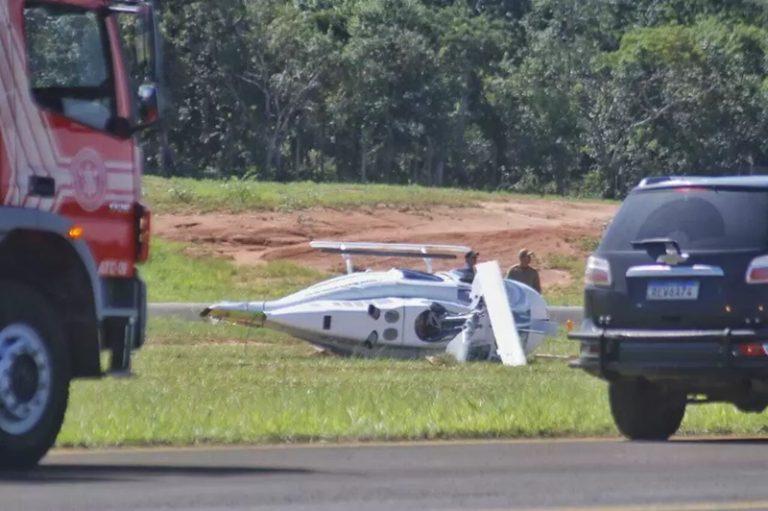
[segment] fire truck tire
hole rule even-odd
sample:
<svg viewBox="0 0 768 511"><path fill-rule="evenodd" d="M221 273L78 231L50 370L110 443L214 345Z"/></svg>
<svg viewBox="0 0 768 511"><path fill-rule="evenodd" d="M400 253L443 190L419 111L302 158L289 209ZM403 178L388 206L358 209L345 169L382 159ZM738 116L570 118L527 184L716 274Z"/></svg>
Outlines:
<svg viewBox="0 0 768 511"><path fill-rule="evenodd" d="M46 453L53 444L60 430L68 402L70 375L70 364L64 341L63 326L55 310L44 297L30 286L12 281L0 281L0 469L19 469L34 466Z"/></svg>

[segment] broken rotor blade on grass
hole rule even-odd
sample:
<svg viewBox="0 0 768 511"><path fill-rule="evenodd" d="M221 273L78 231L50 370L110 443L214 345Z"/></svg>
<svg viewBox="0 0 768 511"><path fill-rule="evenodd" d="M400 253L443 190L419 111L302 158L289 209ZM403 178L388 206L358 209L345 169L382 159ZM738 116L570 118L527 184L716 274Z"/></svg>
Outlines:
<svg viewBox="0 0 768 511"><path fill-rule="evenodd" d="M477 264L471 292L473 311L464 324L461 332L453 338L446 348L446 352L453 356L459 362L488 359L498 356L504 365L515 366L525 366L527 361L501 273L501 269L496 261Z"/></svg>
<svg viewBox="0 0 768 511"><path fill-rule="evenodd" d="M515 322L514 316L511 310L507 293L505 289L500 267L496 260L477 264L473 293L477 285L487 309L492 331L495 338L497 353L504 365L517 366L522 366L527 364L526 357Z"/></svg>

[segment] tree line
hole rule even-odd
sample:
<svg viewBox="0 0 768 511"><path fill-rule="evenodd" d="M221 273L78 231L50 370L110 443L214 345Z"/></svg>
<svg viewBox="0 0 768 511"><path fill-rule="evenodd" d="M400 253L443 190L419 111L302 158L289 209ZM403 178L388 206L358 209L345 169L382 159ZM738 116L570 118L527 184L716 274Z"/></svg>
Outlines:
<svg viewBox="0 0 768 511"><path fill-rule="evenodd" d="M167 95L165 151L153 140L154 169L168 175L253 178L279 181L302 180L406 183L620 197L643 176L657 174L743 174L765 172L768 165L768 5L764 0L385 0L161 0L161 10Z"/></svg>

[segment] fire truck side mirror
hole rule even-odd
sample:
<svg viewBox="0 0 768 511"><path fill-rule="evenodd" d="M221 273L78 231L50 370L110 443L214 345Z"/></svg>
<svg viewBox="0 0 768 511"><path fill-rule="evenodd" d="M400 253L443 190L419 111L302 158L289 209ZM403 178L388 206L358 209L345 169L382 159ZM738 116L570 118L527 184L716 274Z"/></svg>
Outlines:
<svg viewBox="0 0 768 511"><path fill-rule="evenodd" d="M138 94L138 118L135 123L126 118L120 117L113 118L109 128L117 137L128 138L132 136L136 133L152 126L159 120L158 90L156 85L152 84L144 84L139 87Z"/></svg>
<svg viewBox="0 0 768 511"><path fill-rule="evenodd" d="M141 128L151 126L159 120L158 90L156 84L142 84L139 88L138 93L139 105L139 122Z"/></svg>

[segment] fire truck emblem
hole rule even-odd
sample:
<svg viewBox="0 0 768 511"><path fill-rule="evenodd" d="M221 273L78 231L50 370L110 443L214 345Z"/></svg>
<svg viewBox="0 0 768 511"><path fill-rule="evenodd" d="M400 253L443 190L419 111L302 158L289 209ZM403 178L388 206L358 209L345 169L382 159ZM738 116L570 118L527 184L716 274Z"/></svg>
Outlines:
<svg viewBox="0 0 768 511"><path fill-rule="evenodd" d="M106 172L103 160L97 151L90 148L85 148L78 152L71 164L71 169L74 181L76 197L77 201L84 210L89 211L94 211L100 207L104 202L106 191Z"/></svg>

